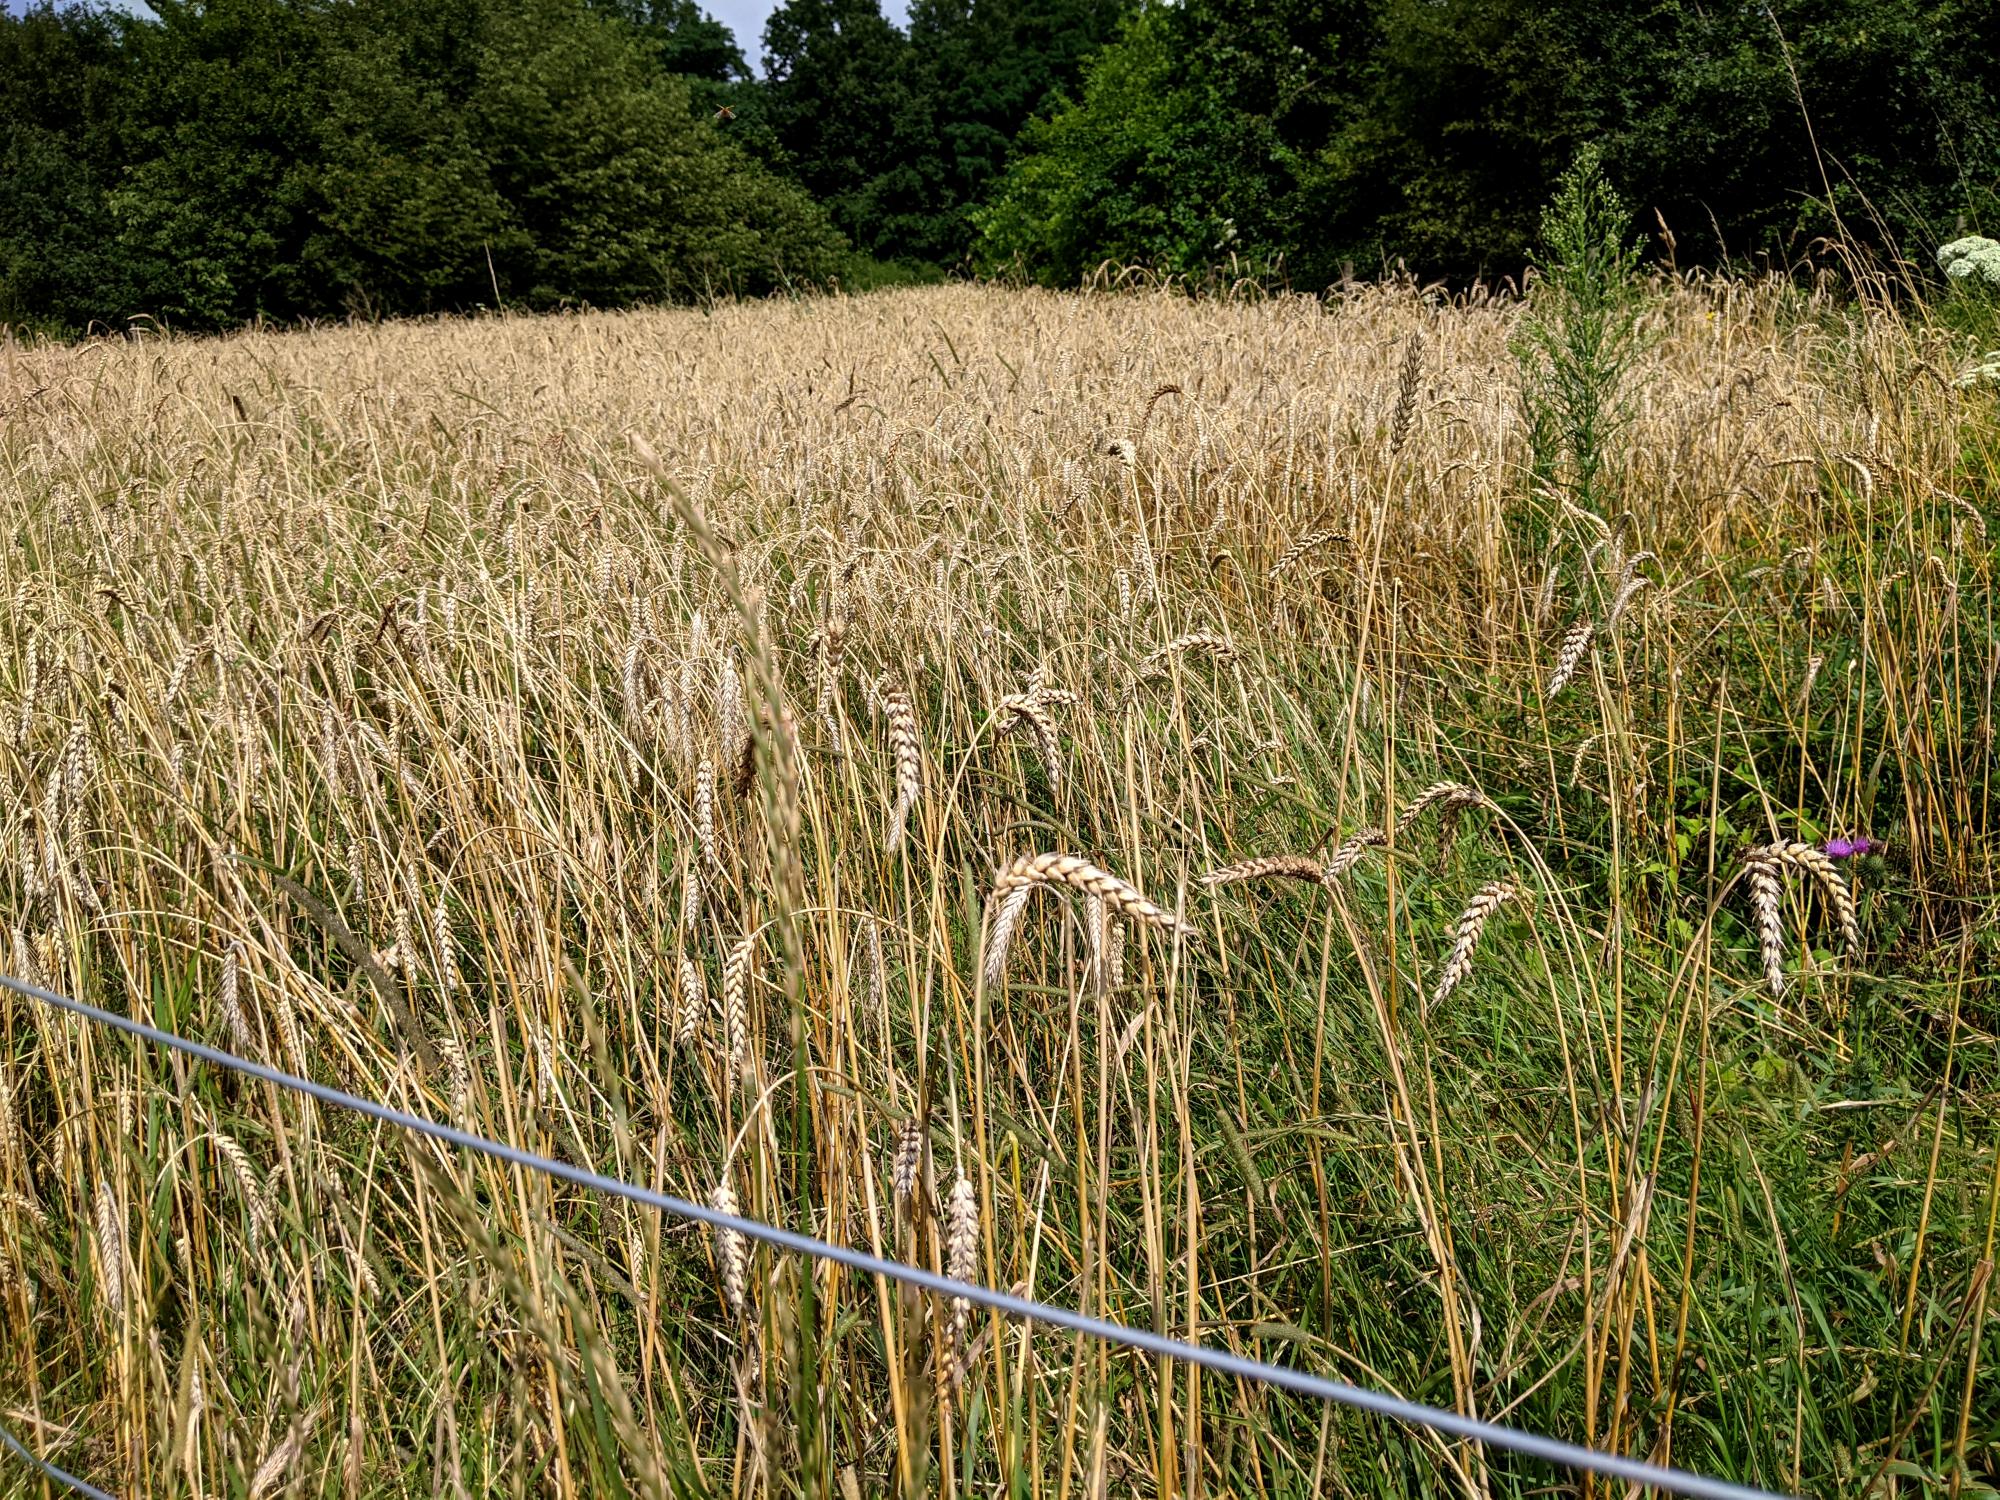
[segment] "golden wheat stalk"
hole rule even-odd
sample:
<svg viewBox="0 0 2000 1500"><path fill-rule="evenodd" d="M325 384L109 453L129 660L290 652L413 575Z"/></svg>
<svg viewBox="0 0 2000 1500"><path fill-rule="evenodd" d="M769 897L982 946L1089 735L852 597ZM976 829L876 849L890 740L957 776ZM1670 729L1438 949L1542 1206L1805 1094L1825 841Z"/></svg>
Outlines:
<svg viewBox="0 0 2000 1500"><path fill-rule="evenodd" d="M1433 1008L1443 1001L1470 972L1475 949L1488 921L1501 905L1519 895L1519 886L1511 879L1503 879L1485 884L1474 894L1461 916L1455 930L1453 943L1430 999L1428 1008Z"/></svg>

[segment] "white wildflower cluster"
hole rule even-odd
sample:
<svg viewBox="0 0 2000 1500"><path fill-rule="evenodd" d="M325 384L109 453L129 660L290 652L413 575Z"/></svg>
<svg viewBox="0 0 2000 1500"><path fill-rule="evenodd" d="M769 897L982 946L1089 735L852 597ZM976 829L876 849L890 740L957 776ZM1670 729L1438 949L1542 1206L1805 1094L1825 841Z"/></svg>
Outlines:
<svg viewBox="0 0 2000 1500"><path fill-rule="evenodd" d="M1938 262L1949 278L1962 282L1979 282L2000 290L2000 242L1981 236L1967 236L1944 245L1938 250Z"/></svg>

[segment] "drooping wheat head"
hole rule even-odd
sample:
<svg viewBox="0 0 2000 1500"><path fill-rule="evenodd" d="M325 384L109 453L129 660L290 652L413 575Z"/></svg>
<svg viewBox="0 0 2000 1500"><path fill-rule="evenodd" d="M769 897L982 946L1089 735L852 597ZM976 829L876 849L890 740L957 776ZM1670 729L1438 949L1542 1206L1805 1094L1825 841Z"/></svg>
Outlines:
<svg viewBox="0 0 2000 1500"><path fill-rule="evenodd" d="M1308 856L1276 855L1254 858L1208 871L1200 877L1200 884L1211 888L1264 879L1286 879L1321 883L1325 877L1325 868L1318 860Z"/></svg>
<svg viewBox="0 0 2000 1500"><path fill-rule="evenodd" d="M1369 851L1387 846L1388 840L1386 832L1378 827L1370 827L1353 834L1339 845L1328 860L1320 877L1329 884L1352 870Z"/></svg>
<svg viewBox="0 0 2000 1500"><path fill-rule="evenodd" d="M1554 668L1545 690L1545 697L1552 699L1559 695L1575 676L1586 657L1595 633L1595 622L1586 616L1577 620L1564 635L1559 647Z"/></svg>
<svg viewBox="0 0 2000 1500"><path fill-rule="evenodd" d="M1490 918L1505 902L1518 896L1521 888L1510 877L1483 885L1469 901L1455 928L1453 943L1429 1000L1429 1008L1434 1008L1450 995L1470 972L1475 949Z"/></svg>

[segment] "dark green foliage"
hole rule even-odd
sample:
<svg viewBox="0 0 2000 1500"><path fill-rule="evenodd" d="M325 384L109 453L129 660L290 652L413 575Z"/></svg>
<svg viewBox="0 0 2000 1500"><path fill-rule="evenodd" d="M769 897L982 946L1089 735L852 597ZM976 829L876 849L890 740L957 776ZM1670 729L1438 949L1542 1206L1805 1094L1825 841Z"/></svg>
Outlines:
<svg viewBox="0 0 2000 1500"><path fill-rule="evenodd" d="M764 40L769 119L793 177L826 208L834 222L860 249L878 254L895 241L895 222L919 201L914 172L908 166L914 122L906 39L882 14L877 0L788 0L767 21Z"/></svg>
<svg viewBox="0 0 2000 1500"><path fill-rule="evenodd" d="M0 25L0 320L56 329L150 313L192 327L276 317L691 296L813 283L886 284L978 268L1071 285L1107 261L1196 277L1249 275L1306 289L1397 269L1460 281L1518 277L1541 248L1539 210L1580 148L1591 145L1642 230L1675 262L1801 264L1836 241L1928 271L1937 242L2000 224L2000 9L1982 0L1787 0L1737 7L1659 0L914 0L905 31L872 0L788 0L769 18L759 79L728 29L689 0L162 0L155 22L46 4ZM833 229L865 257L843 260Z"/></svg>
<svg viewBox="0 0 2000 1500"><path fill-rule="evenodd" d="M1191 274L1240 256L1254 269L1276 270L1315 234L1321 170L1314 153L1336 112L1347 49L1364 24L1362 7L1301 1L1265 6L1230 0L1193 0L1185 6L1147 8L1091 65L1078 103L1029 128L1022 158L1000 184L981 220L985 264L1056 282L1071 281L1105 259L1145 263L1170 272Z"/></svg>
<svg viewBox="0 0 2000 1500"><path fill-rule="evenodd" d="M630 24L652 50L662 71L703 82L717 84L739 83L752 75L736 38L727 26L701 10L694 0L592 0L593 6Z"/></svg>
<svg viewBox="0 0 2000 1500"><path fill-rule="evenodd" d="M668 51L719 87L736 62L699 13L647 30L565 0L163 0L157 23L46 9L0 27L10 109L5 154L20 166L0 182L0 317L71 328L145 313L189 327L221 327L253 318L418 312L490 304L622 303L770 289L828 280L840 267L840 244L813 203L743 152L693 100L690 82L660 67Z"/></svg>
<svg viewBox="0 0 2000 1500"><path fill-rule="evenodd" d="M1922 260L1939 237L1993 222L2000 169L2000 11L1968 0L1785 0L1772 6L1713 7L1688 0L1382 0L1340 8L1283 1L1254 7L1190 0L1149 8L1096 63L1080 98L1032 129L983 220L985 261L1063 282L1104 254L1181 272L1212 265L1226 248L1253 264L1282 265L1293 285L1322 286L1351 266L1367 275L1402 260L1423 276L1517 275L1534 249L1538 210L1581 145L1594 143L1643 224L1670 226L1682 260L1767 257L1784 264L1836 230L1877 252Z"/></svg>
<svg viewBox="0 0 2000 1500"><path fill-rule="evenodd" d="M764 40L769 114L790 169L829 209L837 225L859 246L878 257L955 266L967 261L974 237L969 212L1006 164L1020 129L1076 78L1084 59L1115 33L1125 0L916 0L906 35L887 22L875 0L788 0L768 21Z"/></svg>

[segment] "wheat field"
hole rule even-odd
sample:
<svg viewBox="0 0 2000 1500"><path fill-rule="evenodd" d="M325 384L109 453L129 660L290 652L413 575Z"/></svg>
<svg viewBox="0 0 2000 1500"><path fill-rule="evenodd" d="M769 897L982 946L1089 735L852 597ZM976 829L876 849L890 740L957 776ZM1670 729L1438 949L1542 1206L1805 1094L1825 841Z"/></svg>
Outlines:
<svg viewBox="0 0 2000 1500"><path fill-rule="evenodd" d="M1651 283L1597 510L1535 473L1513 354L1521 303L1368 287L1329 301L935 288L851 299L7 347L0 410L4 935L12 974L340 1087L615 1176L1090 1312L1646 1458L1812 1494L1993 1494L2000 1478L2000 1340L1990 1292L2000 1151L1993 812L1995 405L1914 316L1772 284ZM1525 1495L1580 1483L1535 1464L805 1265L140 1048L9 993L0 1011L0 1421L42 1455L121 1495ZM0 1456L0 1493L42 1493L27 1466Z"/></svg>

